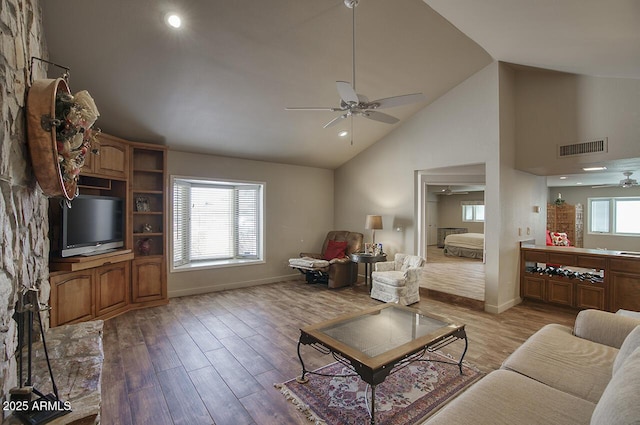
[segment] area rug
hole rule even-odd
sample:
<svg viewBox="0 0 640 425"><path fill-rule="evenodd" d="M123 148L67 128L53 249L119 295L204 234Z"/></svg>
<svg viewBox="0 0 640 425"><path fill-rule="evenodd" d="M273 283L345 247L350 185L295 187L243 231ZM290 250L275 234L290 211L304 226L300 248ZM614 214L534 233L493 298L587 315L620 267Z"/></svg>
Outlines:
<svg viewBox="0 0 640 425"><path fill-rule="evenodd" d="M462 376L456 365L430 361L419 361L411 364L389 375L385 381L376 387L376 425L414 425L425 419L483 375L478 369L464 362ZM309 381L304 385L292 379L282 384L274 384L297 408L307 415L308 419L318 425L359 425L371 423L368 406L371 398L371 388L357 376L345 377L328 377L308 374ZM335 375L353 374L352 368L336 362L318 369L314 372ZM437 353L430 353L428 358L443 361L453 361Z"/></svg>

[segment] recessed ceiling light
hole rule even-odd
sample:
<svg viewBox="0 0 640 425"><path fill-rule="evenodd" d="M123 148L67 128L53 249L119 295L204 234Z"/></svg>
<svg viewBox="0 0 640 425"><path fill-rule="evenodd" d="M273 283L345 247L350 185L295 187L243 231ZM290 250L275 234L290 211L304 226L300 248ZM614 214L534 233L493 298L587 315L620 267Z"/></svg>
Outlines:
<svg viewBox="0 0 640 425"><path fill-rule="evenodd" d="M608 169L606 168L608 167L600 166L598 167L587 167L583 168L583 171L600 171Z"/></svg>
<svg viewBox="0 0 640 425"><path fill-rule="evenodd" d="M348 135L348 131L344 130L343 130L338 133L338 134L340 137L344 137Z"/></svg>
<svg viewBox="0 0 640 425"><path fill-rule="evenodd" d="M168 25L173 28L177 29L181 27L182 23L180 16L174 13L170 13L166 15L165 20L167 24Z"/></svg>
<svg viewBox="0 0 640 425"><path fill-rule="evenodd" d="M564 180L568 178L566 176L562 176L558 178L561 180Z"/></svg>
<svg viewBox="0 0 640 425"><path fill-rule="evenodd" d="M580 182L576 182L576 185L581 185L584 183Z"/></svg>

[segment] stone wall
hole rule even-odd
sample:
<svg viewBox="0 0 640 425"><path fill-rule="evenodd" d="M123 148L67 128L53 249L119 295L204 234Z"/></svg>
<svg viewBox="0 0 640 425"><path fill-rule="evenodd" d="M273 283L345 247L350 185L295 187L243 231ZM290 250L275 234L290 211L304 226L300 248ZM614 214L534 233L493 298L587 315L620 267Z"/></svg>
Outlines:
<svg viewBox="0 0 640 425"><path fill-rule="evenodd" d="M48 259L49 251L47 209L48 201L37 186L32 170L26 142L25 104L29 81L29 63L32 56L46 58L46 50L42 28L42 18L39 0L0 0L0 112L2 119L0 130L0 352L0 400L7 399L9 389L18 384L15 356L17 337L16 324L12 317L18 295L24 287L42 287L41 299L48 300ZM34 73L36 77L44 77L39 65Z"/></svg>

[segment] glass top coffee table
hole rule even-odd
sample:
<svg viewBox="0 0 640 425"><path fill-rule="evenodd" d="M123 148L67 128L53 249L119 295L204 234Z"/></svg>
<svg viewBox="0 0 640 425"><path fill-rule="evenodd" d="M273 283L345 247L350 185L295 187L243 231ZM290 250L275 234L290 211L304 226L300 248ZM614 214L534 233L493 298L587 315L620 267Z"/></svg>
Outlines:
<svg viewBox="0 0 640 425"><path fill-rule="evenodd" d="M335 359L346 365L350 366L361 379L371 386L371 424L375 424L375 387L384 381L389 374L411 362L425 360L430 360L424 355L459 340L464 340L464 350L458 362L446 362L457 366L462 374L462 363L468 347L468 342L464 324L455 324L444 318L428 314L419 310L391 303L375 307L303 328L299 339L297 351L302 367L302 375L296 379L301 383L307 383L307 374L318 374L306 369L301 352L301 345L310 345L324 354L332 354Z"/></svg>

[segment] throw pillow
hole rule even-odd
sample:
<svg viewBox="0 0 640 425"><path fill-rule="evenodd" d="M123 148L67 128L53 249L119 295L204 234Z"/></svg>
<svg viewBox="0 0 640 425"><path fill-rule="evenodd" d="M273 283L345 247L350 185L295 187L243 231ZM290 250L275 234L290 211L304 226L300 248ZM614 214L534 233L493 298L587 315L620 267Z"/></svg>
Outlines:
<svg viewBox="0 0 640 425"><path fill-rule="evenodd" d="M335 258L341 258L345 256L345 251L347 247L347 241L339 241L329 240L328 245L326 249L324 254L323 259L329 261Z"/></svg>
<svg viewBox="0 0 640 425"><path fill-rule="evenodd" d="M546 230L546 244L547 246L551 246L553 245L553 241L551 237L550 232L549 230Z"/></svg>
<svg viewBox="0 0 640 425"><path fill-rule="evenodd" d="M558 246L569 246L569 241L566 233L556 232L552 232L551 235L553 243L553 245Z"/></svg>

